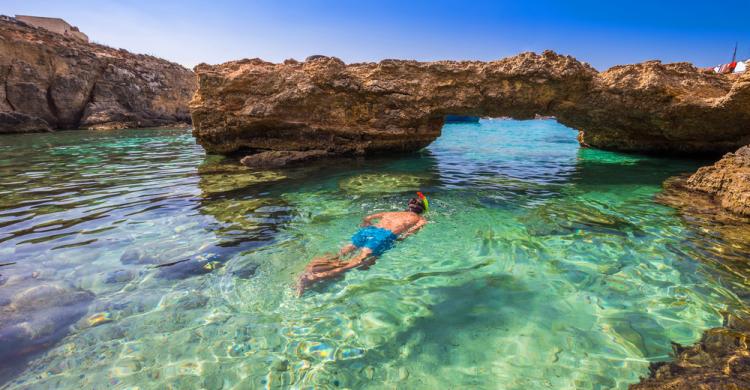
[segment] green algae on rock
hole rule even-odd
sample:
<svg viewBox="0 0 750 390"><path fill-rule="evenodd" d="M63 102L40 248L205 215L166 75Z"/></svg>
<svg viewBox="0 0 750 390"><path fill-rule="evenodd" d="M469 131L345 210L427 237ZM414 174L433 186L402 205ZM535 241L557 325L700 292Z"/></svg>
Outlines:
<svg viewBox="0 0 750 390"><path fill-rule="evenodd" d="M272 168L281 167L305 162L322 158L328 156L328 152L324 150L309 150L307 151L267 151L254 154L242 158L241 163L249 167Z"/></svg>
<svg viewBox="0 0 750 390"><path fill-rule="evenodd" d="M204 195L212 195L242 189L257 184L267 183L285 178L284 173L268 170L260 170L254 169L238 164L234 161L216 156L211 156L202 164L198 168L200 179L199 185Z"/></svg>
<svg viewBox="0 0 750 390"><path fill-rule="evenodd" d="M412 191L420 189L424 179L416 175L402 174L376 173L368 173L349 178L340 182L339 187L346 192L354 194L371 193L398 193Z"/></svg>

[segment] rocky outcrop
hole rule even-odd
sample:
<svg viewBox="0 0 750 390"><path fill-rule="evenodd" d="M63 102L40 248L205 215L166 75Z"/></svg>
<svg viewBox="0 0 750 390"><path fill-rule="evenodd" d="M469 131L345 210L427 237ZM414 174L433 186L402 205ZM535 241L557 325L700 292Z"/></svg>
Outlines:
<svg viewBox="0 0 750 390"><path fill-rule="evenodd" d="M750 236L750 217L743 216L721 206L714 196L704 192L691 189L688 184L689 175L683 175L670 178L664 182L662 191L656 196L655 201L677 209L686 225L701 238L692 240L714 256L726 260L721 262L723 267L745 278L750 278L750 273L747 272L747 260L750 256L750 241L746 239ZM734 254L727 251L717 251L715 245L717 240L728 242L727 246L732 247Z"/></svg>
<svg viewBox="0 0 750 390"><path fill-rule="evenodd" d="M655 200L678 210L687 229L685 235L695 246L694 258L700 259L715 269L717 279L725 273L746 281L750 276L748 261L750 257L750 216L746 214L748 200L740 195L747 192L750 181L741 173L747 166L748 147L743 147L735 153L729 153L723 159L712 166L702 168L690 177L686 175L671 178L664 182L662 191ZM652 363L649 376L630 389L750 389L750 351L747 346L750 335L750 313L742 313L742 317L727 316L723 327L706 330L700 342L686 348L675 344L673 361ZM728 288L743 300L747 298L746 289L740 286L734 288L728 283Z"/></svg>
<svg viewBox="0 0 750 390"><path fill-rule="evenodd" d="M138 55L96 44L91 44L25 24L10 17L0 16L0 133L48 131L55 129L147 127L191 121L187 105L196 86L195 74L179 65L147 55Z"/></svg>
<svg viewBox="0 0 750 390"><path fill-rule="evenodd" d="M195 68L200 83L191 105L195 138L210 152L227 154L240 152L325 150L331 154L361 154L418 150L439 137L445 115L508 117L522 119L553 115L563 124L583 132L587 144L595 147L626 151L702 153L728 152L750 142L750 73L737 77L704 73L687 63L663 64L657 61L614 67L601 73L571 57L547 51L542 54L526 53L492 62L464 61L423 62L395 60L347 65L337 58L317 56L304 62L289 60L279 65L256 59L236 61L214 66L202 64Z"/></svg>
<svg viewBox="0 0 750 390"><path fill-rule="evenodd" d="M750 321L733 316L728 316L723 327L710 329L704 333L701 340L693 346L685 347L674 345L674 352L675 358L673 362L652 363L649 378L645 378L638 384L630 386L631 390L664 389L677 390L708 389L725 389L729 390L750 388L750 350L747 343L750 338Z"/></svg>
<svg viewBox="0 0 750 390"><path fill-rule="evenodd" d="M52 129L46 121L40 118L16 112L0 112L0 134L9 133L18 133L37 132L52 131Z"/></svg>
<svg viewBox="0 0 750 390"><path fill-rule="evenodd" d="M692 190L701 191L713 196L716 201L724 208L740 215L750 217L750 145L741 148L734 153L729 153L713 165L701 168L687 180L687 187Z"/></svg>

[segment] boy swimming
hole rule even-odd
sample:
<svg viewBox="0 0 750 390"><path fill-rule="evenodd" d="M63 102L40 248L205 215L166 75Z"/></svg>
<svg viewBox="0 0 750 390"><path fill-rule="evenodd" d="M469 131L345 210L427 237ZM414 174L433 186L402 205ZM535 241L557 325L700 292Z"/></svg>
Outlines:
<svg viewBox="0 0 750 390"><path fill-rule="evenodd" d="M352 236L351 243L342 248L337 255L320 257L312 260L307 266L297 282L297 292L301 295L304 290L316 282L337 276L353 268L366 267L373 264L378 256L392 247L396 240L402 240L423 227L427 221L421 214L429 207L425 196L418 192L420 199L412 198L408 204L408 211L375 213L364 218L360 230ZM343 258L359 248L359 252L347 261L342 261ZM376 219L378 223L372 224Z"/></svg>

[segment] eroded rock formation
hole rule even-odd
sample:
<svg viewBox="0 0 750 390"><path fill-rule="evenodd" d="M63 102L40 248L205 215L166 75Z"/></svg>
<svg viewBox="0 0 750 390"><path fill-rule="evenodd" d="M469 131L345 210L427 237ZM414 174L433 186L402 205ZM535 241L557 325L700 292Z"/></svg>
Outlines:
<svg viewBox="0 0 750 390"><path fill-rule="evenodd" d="M712 196L723 207L737 214L750 217L750 145L741 148L734 153L729 153L713 165L701 168L687 180L687 187L693 190L704 192Z"/></svg>
<svg viewBox="0 0 750 390"><path fill-rule="evenodd" d="M347 65L337 58L316 56L304 62L288 60L279 65L256 59L236 61L214 66L202 64L195 68L200 85L191 104L195 138L210 152L226 154L240 152L325 150L330 154L360 154L417 150L439 137L445 114L523 118L552 114L563 124L584 132L585 142L594 147L626 151L709 153L727 152L750 142L750 73L737 77L704 73L687 63L665 64L655 61L640 64L614 67L601 73L571 57L547 51L542 54L526 53L492 62L464 61L423 62L395 60Z"/></svg>
<svg viewBox="0 0 750 390"><path fill-rule="evenodd" d="M22 23L12 18L0 15L0 133L47 131L55 129L144 127L166 125L190 120L187 104L196 88L195 74L179 65L147 55L138 55L96 44L91 44Z"/></svg>

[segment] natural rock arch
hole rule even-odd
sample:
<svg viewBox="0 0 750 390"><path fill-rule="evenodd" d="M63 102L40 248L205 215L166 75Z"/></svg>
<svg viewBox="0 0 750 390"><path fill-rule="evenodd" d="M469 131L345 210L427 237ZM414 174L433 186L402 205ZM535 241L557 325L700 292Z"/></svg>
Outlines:
<svg viewBox="0 0 750 390"><path fill-rule="evenodd" d="M214 66L200 64L195 70L199 77L199 87L191 103L195 138L210 152L227 154L236 152L273 150L292 151L323 150L333 154L361 154L415 150L426 146L440 135L444 115L504 116L520 119L533 118L535 114L555 116L560 123L585 132L585 142L596 147L627 151L658 151L696 153L714 153L730 151L750 142L750 74L734 77L705 73L686 63L665 64L655 61L640 64L614 67L601 73L574 58L547 51L542 54L526 53L492 62L466 61L423 62L399 60L384 60L378 63L345 64L335 57L317 57L303 63L291 60L275 64L256 59L236 61Z"/></svg>

